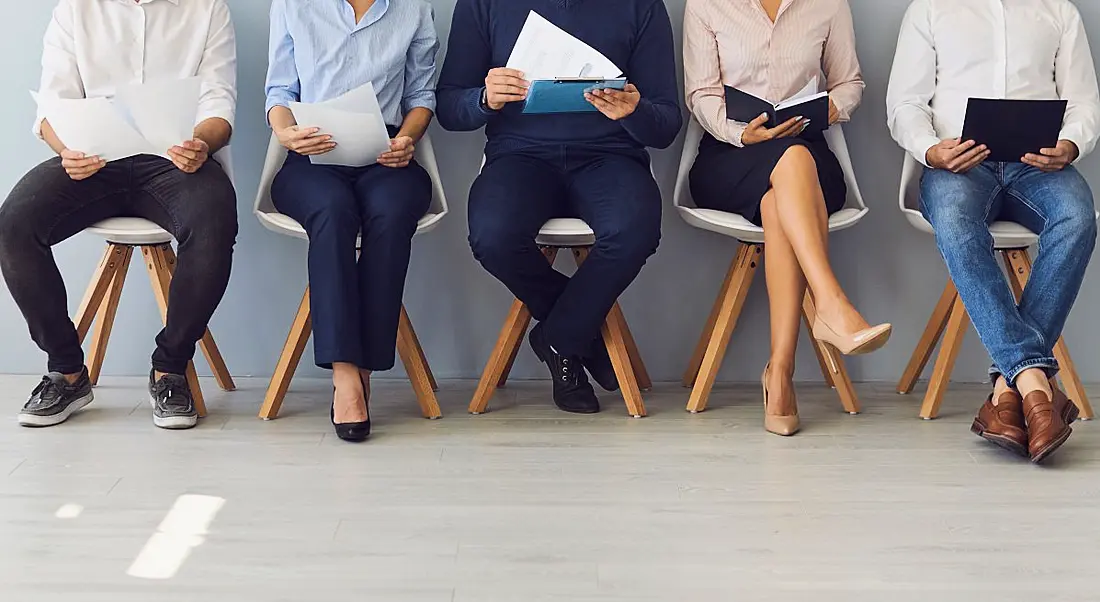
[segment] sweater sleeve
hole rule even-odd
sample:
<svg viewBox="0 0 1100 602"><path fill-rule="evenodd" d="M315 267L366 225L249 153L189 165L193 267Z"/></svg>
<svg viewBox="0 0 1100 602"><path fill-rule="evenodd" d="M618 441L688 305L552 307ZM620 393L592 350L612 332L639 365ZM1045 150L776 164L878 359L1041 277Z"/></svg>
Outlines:
<svg viewBox="0 0 1100 602"><path fill-rule="evenodd" d="M453 131L471 131L483 127L494 113L481 105L485 76L491 68L492 51L487 23L483 17L484 13L483 0L458 0L452 18L447 55L442 69L437 92L437 116L442 128Z"/></svg>
<svg viewBox="0 0 1100 602"><path fill-rule="evenodd" d="M621 121L624 128L636 141L647 147L666 148L673 143L681 128L683 119L679 103L672 25L664 3L659 0L653 3L641 22L636 44L627 67L627 75L643 96L635 112Z"/></svg>

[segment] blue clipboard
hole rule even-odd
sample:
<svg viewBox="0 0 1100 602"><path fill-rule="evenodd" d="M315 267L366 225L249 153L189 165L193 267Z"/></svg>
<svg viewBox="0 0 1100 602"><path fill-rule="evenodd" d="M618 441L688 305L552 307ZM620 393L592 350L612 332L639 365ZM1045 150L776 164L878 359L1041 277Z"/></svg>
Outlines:
<svg viewBox="0 0 1100 602"><path fill-rule="evenodd" d="M523 109L523 114L543 114L599 112L596 108L585 99L585 93L598 89L624 89L627 82L626 78L607 79L603 78L561 78L552 80L536 80L531 83Z"/></svg>

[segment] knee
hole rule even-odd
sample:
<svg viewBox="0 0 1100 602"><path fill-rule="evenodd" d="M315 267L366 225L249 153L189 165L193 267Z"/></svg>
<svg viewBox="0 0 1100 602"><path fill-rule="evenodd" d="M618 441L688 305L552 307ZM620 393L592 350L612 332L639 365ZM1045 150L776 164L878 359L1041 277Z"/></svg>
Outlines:
<svg viewBox="0 0 1100 602"><path fill-rule="evenodd" d="M534 244L533 239L521 235L514 226L504 216L492 214L482 214L471 212L469 216L469 244L475 259L484 265L488 266L503 258L523 252L525 248Z"/></svg>
<svg viewBox="0 0 1100 602"><path fill-rule="evenodd" d="M1094 246L1097 236L1097 221L1095 211L1091 203L1077 203L1065 206L1059 222L1074 239L1076 244L1090 247Z"/></svg>
<svg viewBox="0 0 1100 602"><path fill-rule="evenodd" d="M597 233L595 249L604 256L629 263L641 265L656 252L660 241L660 220L659 216L655 219L629 219L602 229Z"/></svg>
<svg viewBox="0 0 1100 602"><path fill-rule="evenodd" d="M785 177L797 177L808 174L813 174L816 179L817 168L815 159L809 149L805 146L801 144L793 144L785 151L776 165L773 171L773 176L777 176L781 179Z"/></svg>
<svg viewBox="0 0 1100 602"><path fill-rule="evenodd" d="M40 213L33 210L33 198L18 194L17 188L6 200L0 208L0 259L7 259L13 253L31 243L37 230L34 224L36 218Z"/></svg>
<svg viewBox="0 0 1100 602"><path fill-rule="evenodd" d="M231 185L205 196L203 203L195 203L199 208L196 219L191 219L181 225L177 237L179 244L199 249L206 249L216 253L225 254L230 253L235 244L238 231L238 220L236 206L236 195Z"/></svg>
<svg viewBox="0 0 1100 602"><path fill-rule="evenodd" d="M407 240L415 234L419 220L423 217L423 213L420 209L421 204L412 202L412 199L395 199L391 197L389 202L371 208L363 218L363 233L370 232L372 236L376 235L399 240Z"/></svg>

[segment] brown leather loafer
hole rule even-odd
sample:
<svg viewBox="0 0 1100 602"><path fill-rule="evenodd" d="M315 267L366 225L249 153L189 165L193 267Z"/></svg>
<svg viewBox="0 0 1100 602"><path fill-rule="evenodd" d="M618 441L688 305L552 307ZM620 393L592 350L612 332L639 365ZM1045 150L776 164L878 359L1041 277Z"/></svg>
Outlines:
<svg viewBox="0 0 1100 602"><path fill-rule="evenodd" d="M1072 429L1066 422L1062 413L1056 411L1055 405L1047 395L1040 391L1034 391L1026 396L1023 400L1023 408L1028 435L1028 446L1031 459L1033 463L1040 463L1061 446L1072 435Z"/></svg>
<svg viewBox="0 0 1100 602"><path fill-rule="evenodd" d="M1054 394L1053 404L1055 412L1061 415L1067 425L1072 425L1078 418L1080 413L1078 408L1064 393L1056 384L1052 382L1052 390Z"/></svg>
<svg viewBox="0 0 1100 602"><path fill-rule="evenodd" d="M993 394L990 395L980 409L971 427L972 432L998 446L1024 457L1029 457L1028 438L1021 399L1015 391L1010 390L1000 395L996 407L992 402Z"/></svg>

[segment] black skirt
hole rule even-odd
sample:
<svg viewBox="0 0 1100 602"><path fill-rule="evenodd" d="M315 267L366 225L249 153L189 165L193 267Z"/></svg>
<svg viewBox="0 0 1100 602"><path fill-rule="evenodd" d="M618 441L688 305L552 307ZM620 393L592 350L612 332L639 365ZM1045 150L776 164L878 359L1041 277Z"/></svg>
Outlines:
<svg viewBox="0 0 1100 602"><path fill-rule="evenodd" d="M809 138L789 137L741 147L721 142L708 133L701 142L698 156L690 173L690 188L697 207L739 214L754 224L761 225L760 207L764 196L771 188L771 175L782 156L792 146L801 145L809 150L815 161L827 211L830 215L841 210L846 204L847 189L842 168L821 133Z"/></svg>

